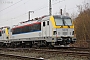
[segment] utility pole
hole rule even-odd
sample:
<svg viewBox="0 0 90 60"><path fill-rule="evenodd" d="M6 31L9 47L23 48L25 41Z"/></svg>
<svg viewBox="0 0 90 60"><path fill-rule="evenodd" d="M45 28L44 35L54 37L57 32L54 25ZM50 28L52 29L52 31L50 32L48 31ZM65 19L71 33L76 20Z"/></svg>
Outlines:
<svg viewBox="0 0 90 60"><path fill-rule="evenodd" d="M30 13L34 13L34 11L29 11L29 21L30 19L30 15L31 17Z"/></svg>
<svg viewBox="0 0 90 60"><path fill-rule="evenodd" d="M49 0L49 15L52 15L52 9L51 4L51 0Z"/></svg>
<svg viewBox="0 0 90 60"><path fill-rule="evenodd" d="M62 16L62 9L60 9L60 13Z"/></svg>

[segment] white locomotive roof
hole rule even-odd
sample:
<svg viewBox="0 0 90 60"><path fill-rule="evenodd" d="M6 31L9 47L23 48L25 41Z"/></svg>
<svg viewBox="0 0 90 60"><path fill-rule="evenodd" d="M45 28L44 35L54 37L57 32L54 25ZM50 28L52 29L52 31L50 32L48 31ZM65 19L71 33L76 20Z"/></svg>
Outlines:
<svg viewBox="0 0 90 60"><path fill-rule="evenodd" d="M11 28L13 28L26 25L36 23L41 21L39 20L32 20L30 21L24 22L17 24L19 25L15 25Z"/></svg>
<svg viewBox="0 0 90 60"><path fill-rule="evenodd" d="M35 23L40 22L41 22L42 19L50 15L45 15L39 18L37 18L30 20L26 20L28 21L21 22L17 25L13 25L13 27L11 28L13 28L26 25Z"/></svg>

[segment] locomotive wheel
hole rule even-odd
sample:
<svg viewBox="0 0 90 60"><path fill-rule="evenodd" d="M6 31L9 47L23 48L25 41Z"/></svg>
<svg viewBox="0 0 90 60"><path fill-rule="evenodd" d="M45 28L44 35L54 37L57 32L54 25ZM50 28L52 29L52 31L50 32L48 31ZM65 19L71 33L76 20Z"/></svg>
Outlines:
<svg viewBox="0 0 90 60"><path fill-rule="evenodd" d="M48 47L52 49L53 48L55 47L50 43L49 43Z"/></svg>
<svg viewBox="0 0 90 60"><path fill-rule="evenodd" d="M33 46L31 47L35 48L39 48L41 47L37 44L33 44Z"/></svg>

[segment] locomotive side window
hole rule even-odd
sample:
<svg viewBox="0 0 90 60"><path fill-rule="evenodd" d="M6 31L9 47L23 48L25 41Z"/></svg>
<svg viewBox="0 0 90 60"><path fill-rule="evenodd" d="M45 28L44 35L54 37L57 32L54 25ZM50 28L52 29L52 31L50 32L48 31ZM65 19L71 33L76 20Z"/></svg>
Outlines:
<svg viewBox="0 0 90 60"><path fill-rule="evenodd" d="M29 32L29 26L24 26L22 29L22 33Z"/></svg>
<svg viewBox="0 0 90 60"><path fill-rule="evenodd" d="M31 33L32 30L32 26L29 26L29 30Z"/></svg>
<svg viewBox="0 0 90 60"><path fill-rule="evenodd" d="M5 30L3 30L3 33L5 33Z"/></svg>
<svg viewBox="0 0 90 60"><path fill-rule="evenodd" d="M41 30L41 24L38 24L37 28L38 26L38 30Z"/></svg>
<svg viewBox="0 0 90 60"><path fill-rule="evenodd" d="M12 34L16 34L21 33L21 28L15 28L12 32Z"/></svg>
<svg viewBox="0 0 90 60"><path fill-rule="evenodd" d="M2 33L3 35L3 30Z"/></svg>
<svg viewBox="0 0 90 60"><path fill-rule="evenodd" d="M26 28L26 32L30 32L29 27L29 26L24 27Z"/></svg>
<svg viewBox="0 0 90 60"><path fill-rule="evenodd" d="M37 28L37 24L34 24L33 27L33 31L36 31L38 27Z"/></svg>
<svg viewBox="0 0 90 60"><path fill-rule="evenodd" d="M49 21L47 21L47 25L49 25Z"/></svg>
<svg viewBox="0 0 90 60"><path fill-rule="evenodd" d="M34 24L32 28L34 32L35 31L41 30L41 24Z"/></svg>
<svg viewBox="0 0 90 60"><path fill-rule="evenodd" d="M43 22L43 26L45 26L45 22Z"/></svg>
<svg viewBox="0 0 90 60"><path fill-rule="evenodd" d="M12 30L12 34L15 34L15 30L13 28Z"/></svg>
<svg viewBox="0 0 90 60"><path fill-rule="evenodd" d="M5 30L3 30L2 33L3 35L5 32Z"/></svg>
<svg viewBox="0 0 90 60"><path fill-rule="evenodd" d="M37 24L29 25L28 26L24 26L21 28L17 28L13 29L12 34L16 34L23 33L32 32L41 30L41 23Z"/></svg>
<svg viewBox="0 0 90 60"><path fill-rule="evenodd" d="M1 30L0 32L0 37L1 35Z"/></svg>

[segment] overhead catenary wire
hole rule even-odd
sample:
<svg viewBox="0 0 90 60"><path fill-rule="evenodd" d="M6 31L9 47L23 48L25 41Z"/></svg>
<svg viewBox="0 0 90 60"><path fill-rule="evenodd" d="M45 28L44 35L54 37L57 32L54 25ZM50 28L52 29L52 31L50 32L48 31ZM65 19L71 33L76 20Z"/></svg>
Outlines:
<svg viewBox="0 0 90 60"><path fill-rule="evenodd" d="M75 8L77 8L77 6L75 6L75 7L67 9L67 11L71 10ZM60 15L60 11L56 12L53 14L58 14L59 13Z"/></svg>
<svg viewBox="0 0 90 60"><path fill-rule="evenodd" d="M21 0L17 2L1 10L0 11L1 12L17 4L23 0Z"/></svg>
<svg viewBox="0 0 90 60"><path fill-rule="evenodd" d="M41 10L50 6L45 6L38 9L35 9L34 12ZM53 5L54 5L61 2L66 1L64 0L60 1L57 2L52 4ZM27 13L27 12L26 11L26 13ZM22 15L23 15L23 14L22 13Z"/></svg>
<svg viewBox="0 0 90 60"><path fill-rule="evenodd" d="M13 18L14 19L18 18L26 14L28 14L26 13L28 12L24 13L20 15ZM47 8L49 6L44 6L46 7L43 7L39 9L34 10L34 11L38 11L42 9ZM54 5L61 2L66 1L64 0L57 2L51 5ZM11 18L7 20L13 19Z"/></svg>
<svg viewBox="0 0 90 60"><path fill-rule="evenodd" d="M4 15L4 14L11 13L13 11L18 10L16 8L22 5L23 4L19 5L13 9L7 12L0 16L0 17ZM26 15L26 12L22 14L21 13L20 17L24 15L25 13ZM25 4L29 1L31 0L29 0L23 3L24 4ZM0 19L3 20L8 20L6 19ZM18 15L17 18L19 17ZM11 19L13 18L8 18ZM15 16L14 18L16 18ZM19 2L19 1L18 0L18 2Z"/></svg>
<svg viewBox="0 0 90 60"><path fill-rule="evenodd" d="M9 18L12 19L16 19L23 16L24 15L29 13L27 12L25 13L24 13L20 15L13 18ZM76 7L74 7L66 10L71 10L72 9ZM55 12L58 13L60 12ZM36 11L38 11L37 9ZM8 20L9 20L9 19L8 18Z"/></svg>
<svg viewBox="0 0 90 60"><path fill-rule="evenodd" d="M44 6L44 7L37 9L34 10L35 12L43 9L48 7L50 6ZM27 11L26 13L24 13L18 16L14 17L13 18L14 19L18 18L28 13ZM57 4L66 0L61 0L63 1L58 1L58 2L51 4L53 5ZM21 1L23 1L21 0L19 1L17 2L19 3ZM10 19L6 19L8 20L12 19L12 18L8 18ZM14 3L12 6L15 5ZM17 3L16 2L16 4L17 4Z"/></svg>
<svg viewBox="0 0 90 60"><path fill-rule="evenodd" d="M23 4L19 5L13 9L12 9L9 11L8 11L0 16L0 17L4 15L4 14L11 13L13 11L18 10L15 8L17 8ZM29 0L23 3L24 4L25 4L29 1L31 0Z"/></svg>
<svg viewBox="0 0 90 60"><path fill-rule="evenodd" d="M50 6L44 6L44 7L34 10L34 12L41 10ZM16 19L28 13L27 11L26 13L24 13L18 16L14 17L13 18L14 19ZM58 2L51 4L53 5L57 4L66 0L61 0L63 1L58 1ZM12 18L7 19L9 20L12 19Z"/></svg>

